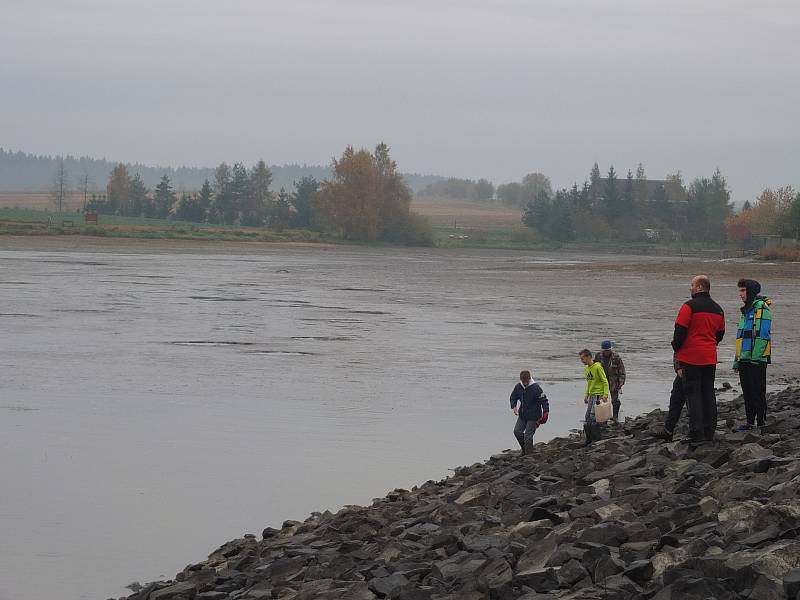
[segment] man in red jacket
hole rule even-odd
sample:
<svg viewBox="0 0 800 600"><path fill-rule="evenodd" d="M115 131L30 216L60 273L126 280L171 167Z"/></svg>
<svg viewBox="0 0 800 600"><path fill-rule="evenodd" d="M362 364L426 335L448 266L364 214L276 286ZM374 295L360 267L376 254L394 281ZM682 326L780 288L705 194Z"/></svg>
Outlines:
<svg viewBox="0 0 800 600"><path fill-rule="evenodd" d="M683 381L689 416L689 443L695 446L714 439L717 417L717 411L714 384L717 359L717 347L725 332L725 321L723 309L710 296L710 279L704 275L697 275L691 280L690 290L692 298L683 304L676 319L672 344L676 358L683 370Z"/></svg>

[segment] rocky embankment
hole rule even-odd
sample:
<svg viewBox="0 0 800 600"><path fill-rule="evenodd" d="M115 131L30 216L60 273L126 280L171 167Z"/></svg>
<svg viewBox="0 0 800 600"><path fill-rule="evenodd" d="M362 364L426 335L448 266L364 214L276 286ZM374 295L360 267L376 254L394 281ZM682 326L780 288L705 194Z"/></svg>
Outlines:
<svg viewBox="0 0 800 600"><path fill-rule="evenodd" d="M494 456L487 462L457 469L454 476L407 491L398 489L368 506L315 514L303 522L285 522L281 529L266 528L260 541L253 534L228 542L202 562L185 568L173 581L148 584L128 600L342 599L443 600L590 600L643 599L666 600L800 599L800 386L769 395L770 420L763 433L728 433L744 412L741 399L719 404L718 442L692 450L681 442L663 443L652 437L664 420L660 410L606 430L605 439L589 449L581 448L577 435L535 445L535 456L521 458L512 452Z"/></svg>

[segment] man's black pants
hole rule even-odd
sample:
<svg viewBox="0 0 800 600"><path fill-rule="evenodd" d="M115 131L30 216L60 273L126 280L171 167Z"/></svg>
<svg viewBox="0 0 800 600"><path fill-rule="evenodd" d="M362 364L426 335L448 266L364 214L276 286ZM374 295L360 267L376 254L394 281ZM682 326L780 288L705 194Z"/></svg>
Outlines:
<svg viewBox="0 0 800 600"><path fill-rule="evenodd" d="M739 365L739 374L745 406L747 422L752 425L756 424L760 427L764 427L766 416L766 377L767 363L759 363L741 362Z"/></svg>
<svg viewBox="0 0 800 600"><path fill-rule="evenodd" d="M697 442L705 440L713 440L716 427L717 415L717 410L714 386L716 365L693 365L683 364L683 381L689 417L689 436L692 441Z"/></svg>
<svg viewBox="0 0 800 600"><path fill-rule="evenodd" d="M665 424L665 428L668 432L673 433L679 421L685 402L685 394L683 380L677 373L670 394L668 415Z"/></svg>

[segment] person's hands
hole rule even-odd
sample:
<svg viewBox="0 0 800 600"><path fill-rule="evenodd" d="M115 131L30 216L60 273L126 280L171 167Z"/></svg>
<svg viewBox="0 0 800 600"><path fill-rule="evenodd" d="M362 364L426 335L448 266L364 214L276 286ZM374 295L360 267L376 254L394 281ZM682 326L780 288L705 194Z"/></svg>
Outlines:
<svg viewBox="0 0 800 600"><path fill-rule="evenodd" d="M517 416L519 416L519 408L515 406L512 410L513 410L513 413Z"/></svg>
<svg viewBox="0 0 800 600"><path fill-rule="evenodd" d="M676 371L678 377L683 378L683 369L681 368Z"/></svg>
<svg viewBox="0 0 800 600"><path fill-rule="evenodd" d="M607 402L608 400L608 396L605 396L605 394L602 398L603 402Z"/></svg>
<svg viewBox="0 0 800 600"><path fill-rule="evenodd" d="M588 396L585 396L584 399L584 403L587 404L588 404Z"/></svg>
<svg viewBox="0 0 800 600"><path fill-rule="evenodd" d="M544 412L542 416L538 422L539 425L545 424L548 420L549 414L549 412Z"/></svg>

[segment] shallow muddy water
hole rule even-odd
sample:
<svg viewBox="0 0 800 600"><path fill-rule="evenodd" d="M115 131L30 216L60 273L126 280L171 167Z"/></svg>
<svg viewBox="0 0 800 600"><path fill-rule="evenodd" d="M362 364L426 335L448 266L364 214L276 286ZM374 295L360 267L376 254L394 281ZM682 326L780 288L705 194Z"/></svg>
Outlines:
<svg viewBox="0 0 800 600"><path fill-rule="evenodd" d="M521 368L531 369L551 399L551 421L537 433L537 442L580 426L583 372L576 351L613 338L627 365L629 381L623 393L623 413L632 416L666 404L672 378L670 342L674 318L694 271L708 271L715 283L712 292L728 313L729 337L722 344L718 381L736 381L729 369L737 302L735 282L739 274L759 278L776 300L776 364L770 371L773 381L797 375L798 265L772 266L752 263L516 252L460 251L19 239L0 239L0 410L0 532L0 600L118 597L127 583L171 576L229 539L350 503L365 504L391 490L446 476L450 468L480 460L514 444L508 396Z"/></svg>

